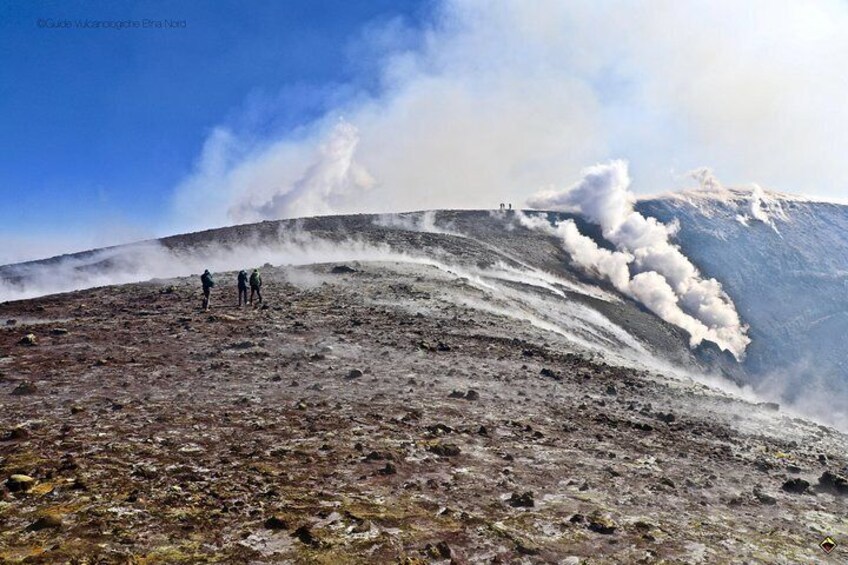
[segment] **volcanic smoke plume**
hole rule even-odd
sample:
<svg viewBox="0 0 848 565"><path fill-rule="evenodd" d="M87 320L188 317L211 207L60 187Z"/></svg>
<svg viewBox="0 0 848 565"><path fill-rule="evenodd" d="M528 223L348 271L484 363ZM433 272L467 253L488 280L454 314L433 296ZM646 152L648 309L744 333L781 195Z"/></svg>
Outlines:
<svg viewBox="0 0 848 565"><path fill-rule="evenodd" d="M590 238L580 233L575 223L570 220L561 221L552 226L546 220L520 215L521 221L529 227L549 231L559 236L574 262L588 271L607 279L620 291L636 299L664 320L685 329L690 335L690 345L695 346L705 340L711 341L741 360L750 341L747 332L732 301L715 279L705 279L691 262L671 240L677 229L676 224L667 225L634 211L635 196L629 191L630 181L626 162L618 160L587 168L581 181L563 190L550 189L538 192L527 202L531 208L579 213L601 227L604 238L615 246L616 252L601 248Z"/></svg>

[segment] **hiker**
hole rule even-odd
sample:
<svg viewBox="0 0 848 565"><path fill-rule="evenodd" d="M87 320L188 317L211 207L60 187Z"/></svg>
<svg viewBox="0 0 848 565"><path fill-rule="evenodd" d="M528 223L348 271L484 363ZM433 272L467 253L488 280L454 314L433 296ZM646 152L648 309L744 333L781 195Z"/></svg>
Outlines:
<svg viewBox="0 0 848 565"><path fill-rule="evenodd" d="M254 269L250 277L249 282L251 291L250 296L249 304L253 304L253 299L254 293L257 295L259 303L262 303L261 289L262 283L261 277L259 273L258 269Z"/></svg>
<svg viewBox="0 0 848 565"><path fill-rule="evenodd" d="M245 270L241 270L238 274L237 280L238 294L238 306L240 307L244 304L246 305L248 301L247 293L248 283L248 276Z"/></svg>
<svg viewBox="0 0 848 565"><path fill-rule="evenodd" d="M203 291L204 298L203 303L203 310L206 311L210 308L211 293L211 289L214 287L215 283L211 274L207 268L201 276L201 280Z"/></svg>

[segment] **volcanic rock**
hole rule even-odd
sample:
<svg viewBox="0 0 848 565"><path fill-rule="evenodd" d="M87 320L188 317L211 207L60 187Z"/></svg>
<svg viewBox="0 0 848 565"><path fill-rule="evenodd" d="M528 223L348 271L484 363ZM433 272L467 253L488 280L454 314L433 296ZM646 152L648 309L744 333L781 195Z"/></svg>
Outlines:
<svg viewBox="0 0 848 565"><path fill-rule="evenodd" d="M590 516L588 520L588 529L597 533L608 535L614 534L618 527L615 521L610 518L599 513L595 513Z"/></svg>
<svg viewBox="0 0 848 565"><path fill-rule="evenodd" d="M448 444L438 443L429 447L429 451L437 455L444 457L450 457L459 455L461 451L457 445L448 443Z"/></svg>
<svg viewBox="0 0 848 565"><path fill-rule="evenodd" d="M16 396L22 396L34 394L38 391L38 389L35 384L29 381L22 381L11 393L11 395Z"/></svg>
<svg viewBox="0 0 848 565"><path fill-rule="evenodd" d="M756 485L753 489L753 493L756 499L761 503L767 505L773 505L777 503L777 499L774 497L764 492Z"/></svg>
<svg viewBox="0 0 848 565"><path fill-rule="evenodd" d="M18 342L19 345L26 346L34 346L38 344L37 338L34 334L30 333L22 337Z"/></svg>
<svg viewBox="0 0 848 565"><path fill-rule="evenodd" d="M303 525L296 530L292 535L304 544L310 546L314 547L320 545L319 541L313 534L309 526L307 525Z"/></svg>
<svg viewBox="0 0 848 565"><path fill-rule="evenodd" d="M432 558L439 559L450 559L452 555L452 552L448 544L445 541L441 541L434 545L428 543L424 550L426 554Z"/></svg>
<svg viewBox="0 0 848 565"><path fill-rule="evenodd" d="M288 529L288 525L287 521L283 518L279 516L274 515L266 519L263 525L266 529L277 530L281 530Z"/></svg>
<svg viewBox="0 0 848 565"><path fill-rule="evenodd" d="M803 479L799 478L794 478L786 481L782 486L782 490L790 493L797 494L802 494L806 492L810 486L809 482Z"/></svg>
<svg viewBox="0 0 848 565"><path fill-rule="evenodd" d="M514 507L524 507L529 508L535 506L534 495L530 490L521 494L513 493L507 501L507 504Z"/></svg>
<svg viewBox="0 0 848 565"><path fill-rule="evenodd" d="M848 479L830 471L825 471L819 479L819 489L823 491L843 496L848 495Z"/></svg>
<svg viewBox="0 0 848 565"><path fill-rule="evenodd" d="M356 270L346 265L337 265L332 268L330 272L333 274L345 274L358 272Z"/></svg>
<svg viewBox="0 0 848 565"><path fill-rule="evenodd" d="M10 492L27 492L35 486L36 480L29 476L21 474L14 474L9 477L5 483Z"/></svg>
<svg viewBox="0 0 848 565"><path fill-rule="evenodd" d="M57 514L49 513L41 516L26 528L31 531L38 531L46 529L60 529L63 525L63 521L61 516Z"/></svg>
<svg viewBox="0 0 848 565"><path fill-rule="evenodd" d="M397 473L396 467L392 462L387 462L385 466L378 471L379 474L385 476L393 475Z"/></svg>

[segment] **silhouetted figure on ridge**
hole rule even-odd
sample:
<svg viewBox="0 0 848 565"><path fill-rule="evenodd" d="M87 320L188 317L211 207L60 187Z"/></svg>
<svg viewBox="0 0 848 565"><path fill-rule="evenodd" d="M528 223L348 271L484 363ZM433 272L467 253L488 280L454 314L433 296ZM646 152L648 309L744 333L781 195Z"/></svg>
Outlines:
<svg viewBox="0 0 848 565"><path fill-rule="evenodd" d="M214 280L211 274L207 268L201 276L201 280L204 298L203 303L203 310L206 311L210 308L211 296L211 290L215 284Z"/></svg>
<svg viewBox="0 0 848 565"><path fill-rule="evenodd" d="M248 285L248 275L245 270L241 270L238 274L237 280L238 292L239 296L238 301L239 308L243 305L248 303L248 297L247 293Z"/></svg>

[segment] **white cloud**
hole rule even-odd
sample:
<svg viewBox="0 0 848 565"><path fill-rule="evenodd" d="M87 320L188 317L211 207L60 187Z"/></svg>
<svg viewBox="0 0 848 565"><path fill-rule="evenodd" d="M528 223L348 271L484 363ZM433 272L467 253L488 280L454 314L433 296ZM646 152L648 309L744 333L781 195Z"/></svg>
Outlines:
<svg viewBox="0 0 848 565"><path fill-rule="evenodd" d="M834 0L799 3L785 0L638 3L621 1L592 2L522 1L483 2L444 0L423 29L414 31L395 22L365 29L353 53L369 59L352 66L378 72L381 89L374 97L355 92L321 119L283 139L245 142L220 129L212 133L194 174L177 188L177 220L196 221L198 213L208 226L248 216L251 209L261 218L328 212L377 211L453 207L495 207L500 201L517 202L540 187L574 178L583 165L616 157L628 158L636 178L636 192L661 192L681 182L678 173L707 164L734 184L757 181L768 187L838 196L845 188L848 170L841 153L848 140L848 107L842 102L848 87L848 34L848 4ZM339 116L356 128L358 138L350 159L373 179L371 191L347 193L358 182L311 176L307 169L322 161L320 145L330 143Z"/></svg>

